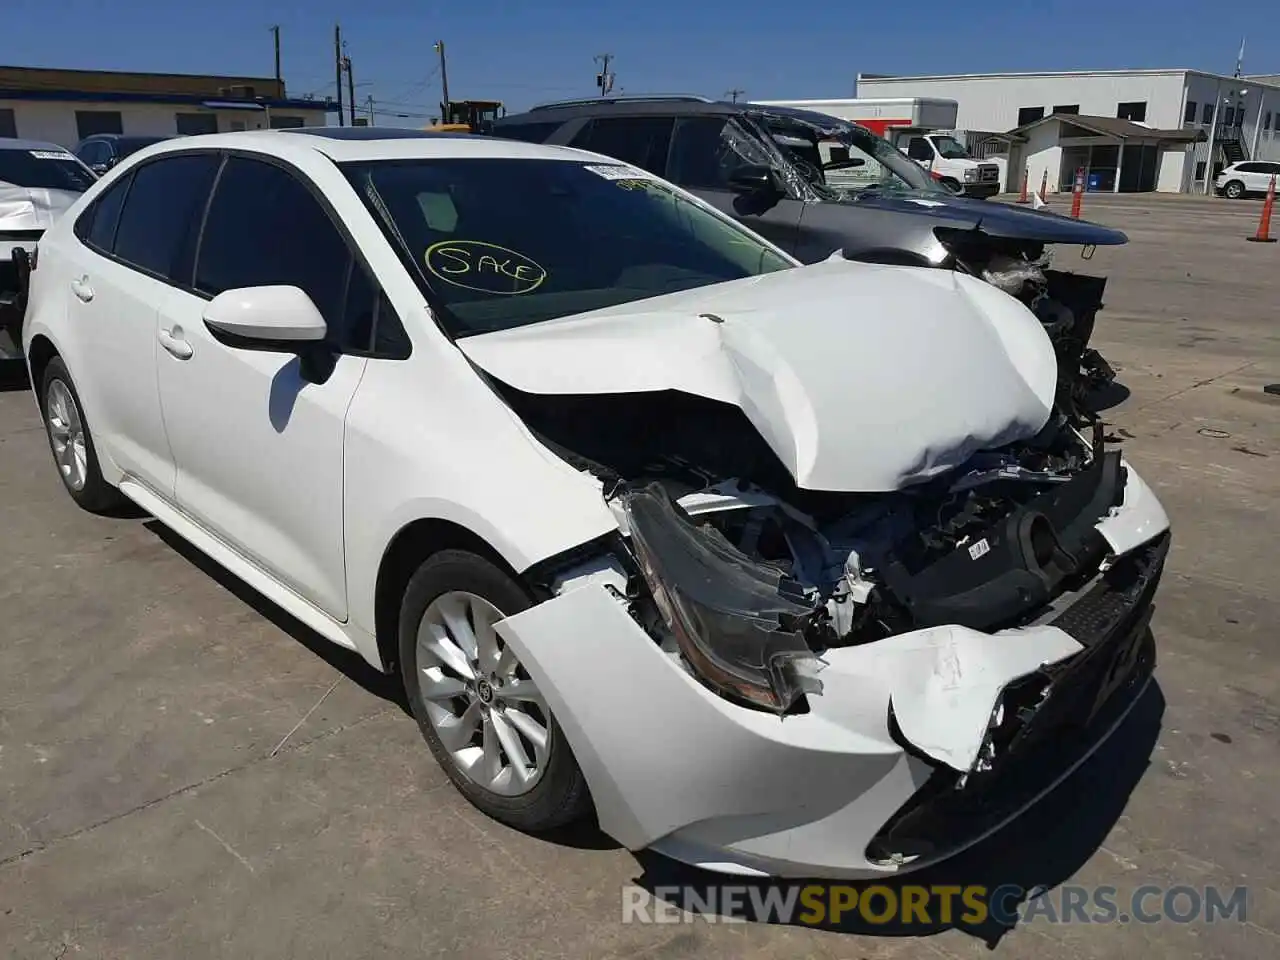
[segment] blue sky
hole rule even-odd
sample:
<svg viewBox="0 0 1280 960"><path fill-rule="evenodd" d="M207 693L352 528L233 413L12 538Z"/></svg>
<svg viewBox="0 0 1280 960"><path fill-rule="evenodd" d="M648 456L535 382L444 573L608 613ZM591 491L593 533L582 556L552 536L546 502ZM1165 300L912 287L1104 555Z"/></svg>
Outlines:
<svg viewBox="0 0 1280 960"><path fill-rule="evenodd" d="M857 72L924 73L1146 67L1187 67L1230 73L1246 23L1267 24L1246 49L1246 73L1280 72L1280 54L1273 43L1275 0L1236 0L1228 17L1214 16L1201 0L1125 3L1114 0L911 0L852 0L809 5L813 15L797 17L802 5L774 0L692 0L512 2L497 0L357 0L341 3L324 0L165 0L7 0L0 40L0 63L13 65L270 76L274 68L270 24L281 25L284 77L290 94L333 95L333 24L340 21L354 67L358 102L373 95L379 121L418 125L418 119L393 114L429 114L441 95L432 42L445 40L451 96L503 99L511 110L549 99L593 94L595 53L613 53L617 92L692 92L715 96L740 87L754 100L849 96Z"/></svg>

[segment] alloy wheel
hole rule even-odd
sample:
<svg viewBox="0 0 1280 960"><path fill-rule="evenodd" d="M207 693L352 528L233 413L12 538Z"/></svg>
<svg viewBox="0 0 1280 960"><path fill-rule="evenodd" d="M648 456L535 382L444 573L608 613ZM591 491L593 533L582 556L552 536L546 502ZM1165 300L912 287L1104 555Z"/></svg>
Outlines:
<svg viewBox="0 0 1280 960"><path fill-rule="evenodd" d="M424 612L417 634L417 683L431 726L458 770L479 786L499 796L516 797L530 792L542 776L549 760L550 715L542 695L510 649L504 645L492 626L505 617L490 601L469 592L452 591L437 597Z"/></svg>
<svg viewBox="0 0 1280 960"><path fill-rule="evenodd" d="M49 384L46 396L45 411L46 425L51 441L56 464L68 488L78 492L84 488L88 473L87 445L82 421L77 405L66 383L59 379L54 379Z"/></svg>

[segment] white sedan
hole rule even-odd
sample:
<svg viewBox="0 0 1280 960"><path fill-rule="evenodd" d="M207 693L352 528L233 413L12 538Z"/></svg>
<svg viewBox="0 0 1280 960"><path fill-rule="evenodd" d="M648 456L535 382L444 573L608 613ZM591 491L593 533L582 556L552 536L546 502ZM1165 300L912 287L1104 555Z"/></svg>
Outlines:
<svg viewBox="0 0 1280 960"><path fill-rule="evenodd" d="M460 791L481 810L519 829L543 831L595 810L601 828L631 849L649 848L709 869L748 875L871 877L934 862L985 836L1059 782L1115 728L1150 680L1154 653L1147 620L1168 545L1168 520L1149 487L1098 437L1081 437L1054 413L1055 354L1039 322L1019 301L967 275L833 260L806 267L689 194L642 171L581 151L484 138L314 128L185 138L147 148L110 171L43 238L32 280L25 352L58 470L69 495L90 511L133 501L316 631L402 678L427 744Z"/></svg>

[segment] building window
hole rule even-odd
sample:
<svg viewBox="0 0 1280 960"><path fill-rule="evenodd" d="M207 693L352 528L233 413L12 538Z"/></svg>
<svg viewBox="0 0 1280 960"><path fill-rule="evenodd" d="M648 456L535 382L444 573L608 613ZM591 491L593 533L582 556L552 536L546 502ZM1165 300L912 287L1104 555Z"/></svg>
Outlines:
<svg viewBox="0 0 1280 960"><path fill-rule="evenodd" d="M1232 106L1225 107L1223 122L1225 126L1233 126L1235 122L1235 110Z"/></svg>
<svg viewBox="0 0 1280 960"><path fill-rule="evenodd" d="M1264 116L1264 122L1263 127L1264 131L1270 131L1271 127L1272 116L1271 112L1266 112Z"/></svg>
<svg viewBox="0 0 1280 960"><path fill-rule="evenodd" d="M1147 106L1146 101L1139 101L1135 102L1124 102L1118 104L1117 113L1117 118L1134 122L1141 122L1145 121Z"/></svg>
<svg viewBox="0 0 1280 960"><path fill-rule="evenodd" d="M0 137L17 138L15 114L13 109L5 108L0 109Z"/></svg>
<svg viewBox="0 0 1280 960"><path fill-rule="evenodd" d="M1238 102L1236 105L1236 117L1235 122L1237 126L1242 126L1245 118L1245 110L1243 102Z"/></svg>
<svg viewBox="0 0 1280 960"><path fill-rule="evenodd" d="M1195 168L1194 180L1199 181L1204 181L1206 166L1206 161L1197 161Z"/></svg>
<svg viewBox="0 0 1280 960"><path fill-rule="evenodd" d="M121 113L117 111L88 111L76 110L75 114L78 136L80 140L96 134L123 134Z"/></svg>
<svg viewBox="0 0 1280 960"><path fill-rule="evenodd" d="M1052 114L1057 115L1079 115L1080 109L1080 104L1074 104L1070 105L1055 105L1052 109Z"/></svg>
<svg viewBox="0 0 1280 960"><path fill-rule="evenodd" d="M1021 107L1018 112L1017 126L1021 127L1039 120L1043 118L1045 114L1044 107Z"/></svg>
<svg viewBox="0 0 1280 960"><path fill-rule="evenodd" d="M270 127L273 129L284 129L299 128L305 125L302 117L293 115L272 115L270 118Z"/></svg>
<svg viewBox="0 0 1280 960"><path fill-rule="evenodd" d="M1184 123L1193 124L1196 122L1197 110L1197 103L1193 101L1188 101L1185 108L1184 115Z"/></svg>
<svg viewBox="0 0 1280 960"><path fill-rule="evenodd" d="M175 113L176 131L180 135L186 136L218 133L216 114L210 113Z"/></svg>
<svg viewBox="0 0 1280 960"><path fill-rule="evenodd" d="M1206 103L1203 105L1202 120L1202 124L1209 124L1213 123L1214 103Z"/></svg>

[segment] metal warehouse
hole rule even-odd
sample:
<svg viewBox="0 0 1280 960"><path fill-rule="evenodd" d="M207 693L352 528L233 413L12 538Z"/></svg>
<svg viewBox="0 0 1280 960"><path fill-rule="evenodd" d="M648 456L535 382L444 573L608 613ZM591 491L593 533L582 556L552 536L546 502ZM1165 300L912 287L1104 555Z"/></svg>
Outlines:
<svg viewBox="0 0 1280 960"><path fill-rule="evenodd" d="M976 154L1007 153L1011 181L1026 170L1034 188L1046 177L1049 191L1069 191L1077 168L1086 168L1090 189L1123 192L1206 192L1206 170L1213 174L1229 163L1247 159L1280 159L1280 76L1230 76L1184 69L1135 70L914 76L858 75L858 97L928 97L954 99L958 104L957 127Z"/></svg>
<svg viewBox="0 0 1280 960"><path fill-rule="evenodd" d="M288 98L281 78L240 77L73 70L0 66L0 136L50 142L70 147L87 136L102 133L169 136L223 132L249 129L325 125L326 111L334 108L327 100Z"/></svg>

